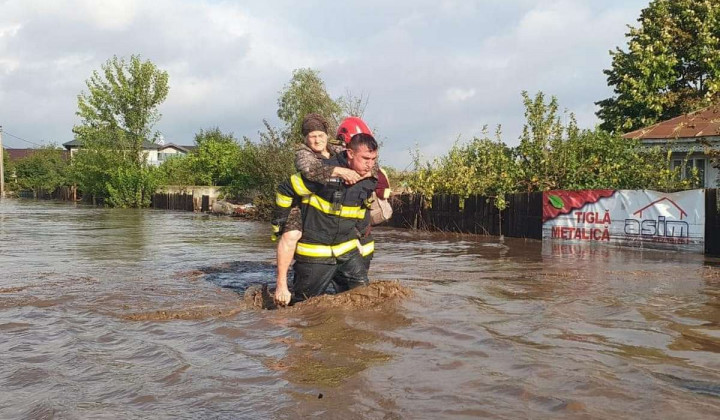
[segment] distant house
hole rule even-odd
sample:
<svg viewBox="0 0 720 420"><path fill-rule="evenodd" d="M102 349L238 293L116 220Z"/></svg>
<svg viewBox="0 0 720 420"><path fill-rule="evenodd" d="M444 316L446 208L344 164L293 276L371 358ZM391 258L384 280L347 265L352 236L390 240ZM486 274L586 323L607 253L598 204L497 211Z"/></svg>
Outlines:
<svg viewBox="0 0 720 420"><path fill-rule="evenodd" d="M157 151L157 165L162 164L166 160L170 158L182 156L186 155L194 150L196 146L182 146L172 143L158 145L161 147Z"/></svg>
<svg viewBox="0 0 720 420"><path fill-rule="evenodd" d="M142 145L144 151L147 155L147 162L148 164L157 166L163 163L166 159L174 157L184 156L191 152L197 146L182 146L171 143L152 143L145 140ZM71 158L82 146L82 142L78 140L74 140L64 143L63 146L69 151Z"/></svg>
<svg viewBox="0 0 720 420"><path fill-rule="evenodd" d="M697 168L702 184L698 187L707 188L716 188L718 184L718 168L712 167L710 158L705 152L705 146L720 151L720 107L712 106L627 133L622 137L632 139L639 139L643 145L652 146L659 146L670 150L673 167L683 166L684 159L688 158L687 166L683 172L683 177L688 177L692 168Z"/></svg>
<svg viewBox="0 0 720 420"><path fill-rule="evenodd" d="M6 148L5 151L7 153L9 161L17 161L33 154L36 149L18 149Z"/></svg>
<svg viewBox="0 0 720 420"><path fill-rule="evenodd" d="M5 148L5 152L7 153L9 160L14 162L32 155L32 154L41 149L31 148L18 149L14 148ZM63 158L67 158L69 155L67 151L63 151Z"/></svg>

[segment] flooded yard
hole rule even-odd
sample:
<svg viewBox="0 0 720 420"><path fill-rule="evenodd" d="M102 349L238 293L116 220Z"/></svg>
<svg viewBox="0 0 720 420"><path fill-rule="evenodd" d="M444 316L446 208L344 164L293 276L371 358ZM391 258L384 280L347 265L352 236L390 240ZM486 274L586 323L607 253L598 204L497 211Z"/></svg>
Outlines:
<svg viewBox="0 0 720 420"><path fill-rule="evenodd" d="M443 418L720 418L720 262L701 255L572 245L517 239L376 229L376 254L369 277L378 283L340 301L331 296L283 310L259 310L243 298L246 287L274 281L274 249L268 224L200 214L146 210L100 209L61 203L3 200L0 209L0 418L296 418L319 414L326 418L430 419Z"/></svg>

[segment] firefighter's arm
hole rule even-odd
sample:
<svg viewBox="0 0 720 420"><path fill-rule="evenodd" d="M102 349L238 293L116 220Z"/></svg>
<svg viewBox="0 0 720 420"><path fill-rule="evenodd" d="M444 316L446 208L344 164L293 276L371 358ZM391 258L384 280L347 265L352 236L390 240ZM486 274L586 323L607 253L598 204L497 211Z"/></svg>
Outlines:
<svg viewBox="0 0 720 420"><path fill-rule="evenodd" d="M290 179L279 184L277 188L271 224L272 226L272 233L271 240L276 241L280 231L283 229L289 214L293 206L299 205L300 197L294 193Z"/></svg>

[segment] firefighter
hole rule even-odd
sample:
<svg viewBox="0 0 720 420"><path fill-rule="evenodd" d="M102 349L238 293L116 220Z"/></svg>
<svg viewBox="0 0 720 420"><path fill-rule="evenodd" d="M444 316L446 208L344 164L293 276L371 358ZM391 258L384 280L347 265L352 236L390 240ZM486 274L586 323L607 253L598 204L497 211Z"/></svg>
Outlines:
<svg viewBox="0 0 720 420"><path fill-rule="evenodd" d="M374 246L369 230L371 219L369 210L378 179L371 174L376 164L378 144L370 134L360 133L352 136L345 152L323 162L328 165L346 167L355 171L363 178L354 184L348 185L339 178L334 178L325 184L309 181L300 174L296 174L279 186L276 201L277 214L274 220L274 231L280 231L294 202L300 200L303 223L303 232L295 252L293 303L323 293L332 282L338 293L367 283L367 263L364 258L372 254ZM289 304L291 297L286 283L278 278L275 299L278 304Z"/></svg>

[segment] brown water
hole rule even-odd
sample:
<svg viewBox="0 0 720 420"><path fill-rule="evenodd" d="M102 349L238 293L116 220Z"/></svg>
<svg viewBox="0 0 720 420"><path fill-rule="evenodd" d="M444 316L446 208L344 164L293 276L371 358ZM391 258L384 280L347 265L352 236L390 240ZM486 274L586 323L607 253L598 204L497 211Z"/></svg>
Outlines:
<svg viewBox="0 0 720 420"><path fill-rule="evenodd" d="M328 418L428 419L445 418L719 418L720 410L720 269L702 256L645 251L558 246L532 241L423 233L380 228L371 278L400 283L381 283L354 296L325 297L315 303L282 310L256 310L247 305L242 291L250 284L272 281L274 253L266 224L197 214L146 210L108 210L52 203L6 200L0 203L0 418L295 418L318 414Z"/></svg>

